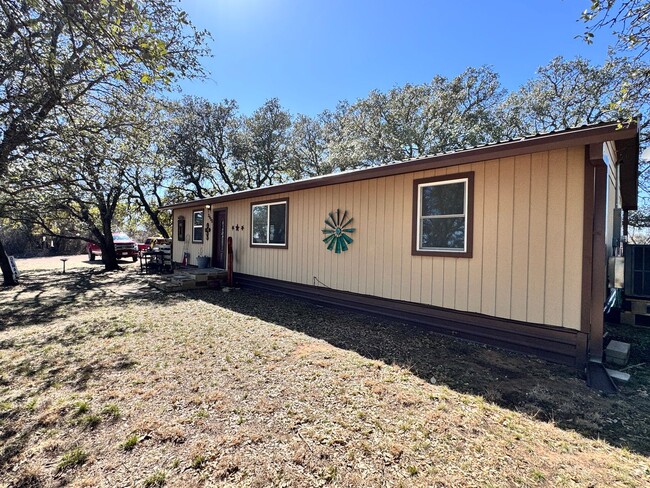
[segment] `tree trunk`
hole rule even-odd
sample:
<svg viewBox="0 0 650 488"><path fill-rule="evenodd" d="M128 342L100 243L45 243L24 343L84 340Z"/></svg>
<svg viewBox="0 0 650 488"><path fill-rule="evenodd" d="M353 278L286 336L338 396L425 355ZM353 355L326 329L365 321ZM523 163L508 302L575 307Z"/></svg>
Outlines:
<svg viewBox="0 0 650 488"><path fill-rule="evenodd" d="M148 203L145 198L141 197L141 202L145 211L156 228L162 237L169 238L169 234L164 226L161 222L158 216L159 211L154 210Z"/></svg>
<svg viewBox="0 0 650 488"><path fill-rule="evenodd" d="M102 250L102 258L104 265L104 271L112 271L121 269L118 263L117 256L114 244L109 245L106 243Z"/></svg>
<svg viewBox="0 0 650 488"><path fill-rule="evenodd" d="M10 265L9 259L0 240L0 266L4 279L3 286L15 286L19 283L14 279L13 272Z"/></svg>
<svg viewBox="0 0 650 488"><path fill-rule="evenodd" d="M111 219L107 216L102 216L102 238L99 244L102 249L102 258L104 265L104 271L113 271L121 269L118 264L115 246L112 235Z"/></svg>

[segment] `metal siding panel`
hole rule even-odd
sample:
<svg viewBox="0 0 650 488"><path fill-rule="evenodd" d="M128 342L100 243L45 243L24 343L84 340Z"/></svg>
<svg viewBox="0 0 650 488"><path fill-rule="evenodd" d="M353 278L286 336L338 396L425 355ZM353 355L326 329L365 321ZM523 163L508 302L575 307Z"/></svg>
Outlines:
<svg viewBox="0 0 650 488"><path fill-rule="evenodd" d="M361 218L363 206L361 196L361 182L354 182L352 187L353 197L354 219L353 224L356 230L354 237L352 260L351 269L351 281L350 288L352 292L359 292L359 286L361 267L361 261L364 250L364 229L365 223Z"/></svg>
<svg viewBox="0 0 650 488"><path fill-rule="evenodd" d="M548 179L548 152L532 154L531 159L531 196L529 226L528 286L527 307L527 320L532 322L543 323L544 319L546 268L545 264L546 254L547 219Z"/></svg>
<svg viewBox="0 0 650 488"><path fill-rule="evenodd" d="M341 285L341 289L348 291L350 291L351 275L350 269L352 261L354 249L354 241L343 254L339 269L342 281ZM349 217L354 217L353 196L352 191L353 183L349 183L342 186L342 211L348 211ZM354 234L350 237L354 240Z"/></svg>
<svg viewBox="0 0 650 488"><path fill-rule="evenodd" d="M385 207L386 195L386 182L387 178L382 178L377 180L377 189L375 195L375 210L376 214L375 227L375 253L372 265L374 269L374 295L383 296L384 290L383 276L384 274L386 261L385 260L386 236L384 231L386 223Z"/></svg>
<svg viewBox="0 0 650 488"><path fill-rule="evenodd" d="M531 176L531 155L526 155L515 158L514 214L513 219L513 243L511 305L511 319L525 321L527 317L528 273L529 258L530 206Z"/></svg>
<svg viewBox="0 0 650 488"><path fill-rule="evenodd" d="M359 215L359 222L362 223L361 230L362 248L359 258L359 270L358 277L359 283L358 288L358 292L364 294L368 294L368 289L367 285L368 281L367 271L368 263L368 251L370 244L371 234L369 214L370 207L369 186L369 181L362 181L360 184L361 205Z"/></svg>
<svg viewBox="0 0 650 488"><path fill-rule="evenodd" d="M404 175L403 183L402 204L402 213L401 231L399 237L402 242L402 251L400 255L401 262L400 273L401 284L399 299L409 301L411 300L411 247L413 212L413 175Z"/></svg>
<svg viewBox="0 0 650 488"><path fill-rule="evenodd" d="M572 150L567 170L567 150L553 151L550 172L547 152L473 164L469 167L441 169L304 190L275 196L289 198L289 249L250 248L250 199L230 203L229 208L229 225L247 225L245 232L234 232L236 272L312 285L314 276L335 289L444 307L531 322L578 327L580 317L581 247L571 246L571 242L581 242L583 184L581 147ZM474 171L474 253L471 259L410 255L413 214L413 179L468 170ZM347 209L357 230L349 250L338 255L325 249L321 232L327 212ZM182 247L175 242L175 259L182 258ZM199 246L189 246L194 259ZM192 208L184 210L190 223Z"/></svg>
<svg viewBox="0 0 650 488"><path fill-rule="evenodd" d="M497 263L496 288L496 303L495 314L500 317L509 318L511 310L512 284L513 233L514 189L514 157L499 160L499 190L497 224Z"/></svg>
<svg viewBox="0 0 650 488"><path fill-rule="evenodd" d="M544 323L561 326L563 314L564 249L565 245L566 215L566 187L567 165L567 151L563 149L549 152L549 170L547 210L548 216L546 256L546 269L544 315Z"/></svg>
<svg viewBox="0 0 650 488"><path fill-rule="evenodd" d="M368 186L368 200L369 204L368 211L368 243L366 261L366 287L361 293L373 295L377 295L376 288L376 278L375 267L377 252L377 240L379 237L377 233L377 180L370 180Z"/></svg>
<svg viewBox="0 0 650 488"><path fill-rule="evenodd" d="M572 148L569 152L568 162L565 248L564 285L564 308L563 326L580 330L581 311L582 261L583 224L584 206L584 148Z"/></svg>
<svg viewBox="0 0 650 488"><path fill-rule="evenodd" d="M411 256L411 285L410 289L411 293L411 301L419 303L430 303L430 294L427 296L423 296L422 289L422 283L424 279L431 280L431 260L421 256ZM420 179L425 177L425 173L421 172L412 174L411 187L413 189L413 180ZM414 196L412 193L409 205L412 209L413 206ZM425 265L428 265L428 269L426 269L426 276L422 276L425 272ZM416 212L418 210L413 208L412 212ZM411 192L416 191L412 189Z"/></svg>
<svg viewBox="0 0 650 488"><path fill-rule="evenodd" d="M482 295L483 249L482 245L484 232L484 213L485 173L485 163L472 164L471 170L475 172L474 181L474 234L473 257L469 261L468 292L468 302L467 307L469 311L476 312L481 312Z"/></svg>
<svg viewBox="0 0 650 488"><path fill-rule="evenodd" d="M327 191L328 187L321 187L316 193L316 198L314 212L315 217L319 224L320 228L324 227L324 221L328 212ZM328 275L327 263L326 262L328 252L324 246L318 246L315 250L315 254L318 260L318 268L317 278L325 284L325 285L330 286Z"/></svg>
<svg viewBox="0 0 650 488"><path fill-rule="evenodd" d="M499 160L485 163L485 169L484 218L483 247L482 294L481 313L489 315L495 315L496 297L497 250L497 236L499 192Z"/></svg>

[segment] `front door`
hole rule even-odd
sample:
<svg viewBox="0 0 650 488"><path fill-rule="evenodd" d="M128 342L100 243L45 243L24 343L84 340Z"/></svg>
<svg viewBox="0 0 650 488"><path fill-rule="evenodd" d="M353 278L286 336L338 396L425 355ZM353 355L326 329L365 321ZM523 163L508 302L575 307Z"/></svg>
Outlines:
<svg viewBox="0 0 650 488"><path fill-rule="evenodd" d="M222 209L214 211L214 224L215 224L213 236L213 265L218 268L226 269L227 231L227 209Z"/></svg>

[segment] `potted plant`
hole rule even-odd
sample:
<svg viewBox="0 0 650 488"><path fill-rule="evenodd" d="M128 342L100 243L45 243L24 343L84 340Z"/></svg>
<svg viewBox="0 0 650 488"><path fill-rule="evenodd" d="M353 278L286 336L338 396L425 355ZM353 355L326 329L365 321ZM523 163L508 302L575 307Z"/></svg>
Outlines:
<svg viewBox="0 0 650 488"><path fill-rule="evenodd" d="M204 269L209 267L210 263L210 256L205 256L203 253L203 248L201 248L198 255L197 256L196 261L197 259L197 267L201 269Z"/></svg>

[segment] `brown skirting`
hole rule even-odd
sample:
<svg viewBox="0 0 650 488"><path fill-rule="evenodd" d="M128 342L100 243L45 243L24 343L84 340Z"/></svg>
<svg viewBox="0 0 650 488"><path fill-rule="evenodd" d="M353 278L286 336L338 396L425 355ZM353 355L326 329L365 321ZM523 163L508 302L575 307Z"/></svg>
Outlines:
<svg viewBox="0 0 650 488"><path fill-rule="evenodd" d="M472 341L493 345L506 349L534 355L553 362L574 366L582 371L586 363L586 351L587 338L586 334L572 329L508 320L475 313L463 312L409 302L394 300L265 278L238 273L234 273L235 282L244 287L255 288L278 293L286 294L314 302L390 318L405 322L426 326L437 332Z"/></svg>

